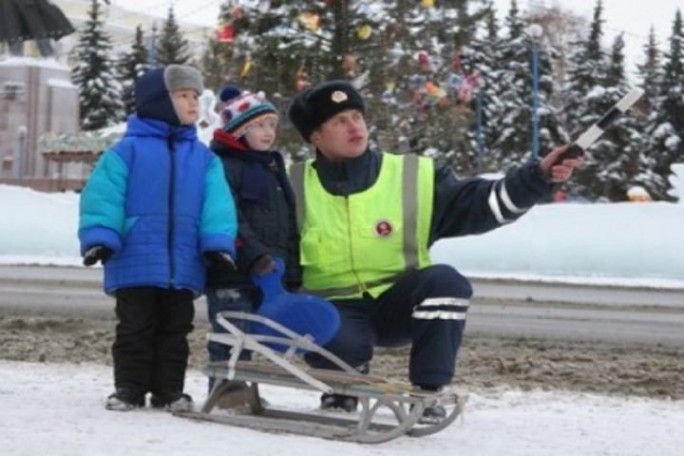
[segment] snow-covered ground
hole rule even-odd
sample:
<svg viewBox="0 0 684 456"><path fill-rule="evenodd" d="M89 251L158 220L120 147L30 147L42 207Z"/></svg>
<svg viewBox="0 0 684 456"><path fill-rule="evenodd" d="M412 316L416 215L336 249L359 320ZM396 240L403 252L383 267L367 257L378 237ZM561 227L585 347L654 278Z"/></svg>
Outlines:
<svg viewBox="0 0 684 456"><path fill-rule="evenodd" d="M4 406L0 418L0 454L16 456L48 455L52 456L99 455L115 456L154 455L175 456L248 455L319 456L327 454L343 454L347 456L453 455L464 456L545 456L554 455L583 456L679 456L684 445L684 403L536 391L528 392L498 390L471 392L464 417L443 432L424 438L401 438L379 445L365 445L322 440L317 438L265 433L218 424L192 421L149 409L126 413L106 411L102 405L111 388L111 372L107 367L91 365L51 365L0 361L0 397ZM319 401L317 395L272 387L263 389L265 395L272 404L300 410L313 409ZM199 399L205 396L206 380L194 371L188 375L188 391Z"/></svg>
<svg viewBox="0 0 684 456"><path fill-rule="evenodd" d="M493 389L471 391L464 418L439 434L419 439L403 438L376 446L327 441L314 438L277 435L207 423L200 423L149 410L126 413L106 412L102 403L113 387L111 369L100 365L58 365L0 361L0 399L4 407L0 417L0 455L167 455L318 455L336 452L349 456L372 455L381 456L410 455L519 456L550 455L679 456L684 448L684 402L548 392ZM491 233L442 242L432 250L438 260L454 264L467 275L520 277L587 282L595 281L663 287L684 287L684 204L640 203L582 205L566 203L536 207L520 221ZM76 237L78 196L73 194L46 194L15 187L0 185L0 263L80 264ZM314 409L318 403L318 395L265 387L266 396L272 403L302 409ZM196 370L188 373L188 390L199 403L206 397L206 381Z"/></svg>

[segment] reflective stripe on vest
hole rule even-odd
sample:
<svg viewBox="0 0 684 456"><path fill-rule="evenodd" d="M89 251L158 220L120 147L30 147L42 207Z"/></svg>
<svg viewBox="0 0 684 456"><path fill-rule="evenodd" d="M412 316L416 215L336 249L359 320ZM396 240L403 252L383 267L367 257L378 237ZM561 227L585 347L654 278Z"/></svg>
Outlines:
<svg viewBox="0 0 684 456"><path fill-rule="evenodd" d="M297 218L301 236L300 255L304 272L304 289L309 293L336 299L360 297L364 291L376 296L388 288L407 270L425 267L430 264L428 245L434 193L434 169L432 160L412 155L383 154L381 171L375 184L365 191L345 197L330 195L321 185L311 160L293 165L289 170L297 205Z"/></svg>

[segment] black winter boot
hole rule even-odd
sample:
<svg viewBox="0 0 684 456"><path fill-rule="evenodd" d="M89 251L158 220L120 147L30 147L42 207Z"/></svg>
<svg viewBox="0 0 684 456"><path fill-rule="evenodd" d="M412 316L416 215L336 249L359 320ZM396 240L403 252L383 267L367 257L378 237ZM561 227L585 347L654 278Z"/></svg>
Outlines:
<svg viewBox="0 0 684 456"><path fill-rule="evenodd" d="M190 395L183 393L177 393L166 397L161 397L153 395L151 398L150 403L153 408L162 408L170 412L187 412L193 410L193 401Z"/></svg>
<svg viewBox="0 0 684 456"><path fill-rule="evenodd" d="M127 411L146 406L145 405L145 399L143 395L132 390L124 388L119 388L106 399L105 408L112 411Z"/></svg>
<svg viewBox="0 0 684 456"><path fill-rule="evenodd" d="M338 394L323 394L321 397L321 409L326 410L338 410L346 412L352 412L356 411L358 404L358 400L356 397Z"/></svg>
<svg viewBox="0 0 684 456"><path fill-rule="evenodd" d="M434 405L425 408L421 418L419 418L418 423L423 424L437 424L447 417L446 409L438 403ZM438 394L442 391L442 387L429 385L421 385L415 387L416 391L425 394Z"/></svg>

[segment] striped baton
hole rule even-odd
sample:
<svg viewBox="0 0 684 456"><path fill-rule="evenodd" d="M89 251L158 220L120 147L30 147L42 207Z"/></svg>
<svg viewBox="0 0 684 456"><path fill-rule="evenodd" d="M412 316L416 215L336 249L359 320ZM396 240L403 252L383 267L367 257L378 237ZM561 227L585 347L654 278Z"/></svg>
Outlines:
<svg viewBox="0 0 684 456"><path fill-rule="evenodd" d="M558 161L568 158L574 158L583 155L585 150L589 148L604 132L608 127L630 109L643 94L643 90L638 88L634 88L626 94L609 110L594 124L579 137L576 141L569 145L566 151L560 156Z"/></svg>

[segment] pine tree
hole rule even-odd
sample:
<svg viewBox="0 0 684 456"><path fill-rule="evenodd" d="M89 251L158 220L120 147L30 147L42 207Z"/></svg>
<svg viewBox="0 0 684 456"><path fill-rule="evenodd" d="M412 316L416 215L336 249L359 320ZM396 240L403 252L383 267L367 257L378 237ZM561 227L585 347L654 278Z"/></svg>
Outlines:
<svg viewBox="0 0 684 456"><path fill-rule="evenodd" d="M640 86L644 92L637 109L633 109L630 113L638 121L641 131L649 131L651 122L655 122L656 116L655 107L658 97L658 93L662 84L663 70L661 63L661 55L653 27L651 27L647 41L643 48L644 52L644 63L636 66ZM639 155L638 170L632 180L632 184L641 186L651 195L662 195L666 193L666 176L660 176L654 172L656 159L647 142Z"/></svg>
<svg viewBox="0 0 684 456"><path fill-rule="evenodd" d="M493 117L493 122L498 125L500 133L495 137L491 152L491 157L497 169L507 169L520 163L531 150L531 91L530 50L533 43L524 37L524 27L520 17L516 0L512 0L510 8L504 20L506 31L506 36L501 45L499 52L499 58L502 63L498 77L501 83L496 97L499 102Z"/></svg>
<svg viewBox="0 0 684 456"><path fill-rule="evenodd" d="M606 60L605 53L601 45L604 19L602 17L603 8L601 0L597 0L589 34L586 40L575 43L577 50L569 56L570 66L568 73L568 81L565 88L565 104L564 108L566 125L571 134L571 138L577 138L584 130L588 128L611 106L609 98L605 97ZM590 149L583 165L575 174L574 178L565 185L569 193L594 200L602 193L597 190L595 183L597 173L602 169L602 165Z"/></svg>
<svg viewBox="0 0 684 456"><path fill-rule="evenodd" d="M141 26L137 26L136 28L134 41L129 52L120 55L118 63L118 73L117 78L122 87L122 99L126 115L133 114L135 110L134 91L135 82L143 73L149 69L148 51L144 41L144 34Z"/></svg>
<svg viewBox="0 0 684 456"><path fill-rule="evenodd" d="M587 98L595 88L601 86L601 81L605 73L605 54L601 45L601 38L603 34L602 26L605 21L602 17L603 8L602 1L598 0L594 12L593 20L590 25L590 32L586 39L573 43L575 50L569 57L570 67L568 74L568 80L565 88L567 93L564 110L567 116L566 127L574 137L590 125L590 121L598 116L594 107L587 104Z"/></svg>
<svg viewBox="0 0 684 456"><path fill-rule="evenodd" d="M645 112L652 112L663 78L663 69L661 63L661 52L656 37L654 28L651 26L646 44L643 46L644 56L644 63L637 65L637 72L640 82L639 86L644 92L640 105Z"/></svg>
<svg viewBox="0 0 684 456"><path fill-rule="evenodd" d="M587 183L592 196L611 201L627 201L627 192L634 183L634 178L638 175L642 158L641 153L644 148L645 138L642 134L638 119L632 115L625 115L616 120L591 149L592 163L599 164L594 170L594 179ZM613 106L630 88L625 74L624 55L624 41L622 33L615 38L609 57L603 84L602 100L596 103L606 106Z"/></svg>
<svg viewBox="0 0 684 456"><path fill-rule="evenodd" d="M164 66L172 64L186 64L191 58L188 41L184 38L175 17L173 7L169 7L167 18L165 20L157 41L155 59L157 66Z"/></svg>
<svg viewBox="0 0 684 456"><path fill-rule="evenodd" d="M224 76L223 66L221 62L221 51L222 43L218 42L215 37L211 37L207 41L204 53L202 57L201 64L202 72L204 79L205 86L209 89L213 90L215 93L219 92L222 86L225 82Z"/></svg>
<svg viewBox="0 0 684 456"><path fill-rule="evenodd" d="M499 157L492 154L493 146L501 132L500 125L496 118L503 111L498 94L505 92L500 83L500 79L503 72L503 60L500 55L502 43L499 34L499 27L494 9L491 2L486 5L489 10L484 22L480 23L464 53L468 56L467 61L470 66L469 70L477 74L478 86L474 101L475 124L469 135L475 154L476 163L475 167L477 172L493 172L499 170Z"/></svg>
<svg viewBox="0 0 684 456"><path fill-rule="evenodd" d="M121 86L116 79L112 70L114 66L110 56L112 52L111 39L106 35L100 13L99 0L92 0L88 14L89 18L79 33L78 43L74 49L76 65L72 70L73 81L79 89L79 98L81 125L84 130L95 130L118 123L123 119L124 115L121 99Z"/></svg>
<svg viewBox="0 0 684 456"><path fill-rule="evenodd" d="M681 10L677 10L673 24L672 33L669 39L669 49L664 56L664 61L662 81L655 105L654 115L650 123L649 131L651 136L650 151L656 162L654 172L663 178L663 186L659 188L654 196L658 199L672 200L668 193L671 187L668 177L671 173L671 164L684 161L684 31Z"/></svg>

